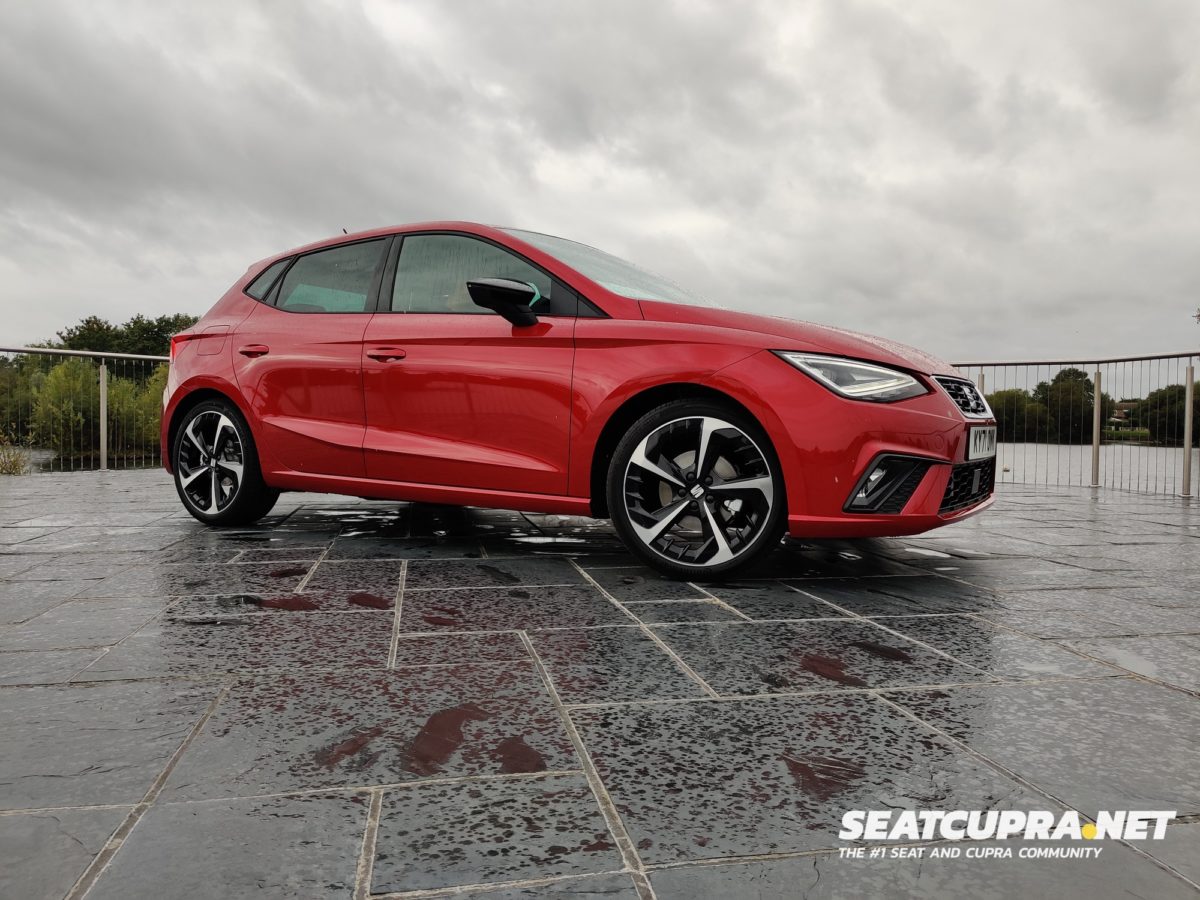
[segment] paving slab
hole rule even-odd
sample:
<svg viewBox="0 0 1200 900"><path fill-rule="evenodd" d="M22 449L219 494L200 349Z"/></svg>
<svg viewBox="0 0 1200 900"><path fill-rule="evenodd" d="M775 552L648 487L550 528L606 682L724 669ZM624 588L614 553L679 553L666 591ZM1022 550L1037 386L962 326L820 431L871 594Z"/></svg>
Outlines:
<svg viewBox="0 0 1200 900"><path fill-rule="evenodd" d="M1071 806L1088 814L1111 808L1176 811L1179 816L1200 814L1200 783L1194 776L1200 768L1200 707L1194 696L1129 677L1014 685L971 686L941 690L888 693L888 697L924 721L945 732Z"/></svg>
<svg viewBox="0 0 1200 900"><path fill-rule="evenodd" d="M620 702L638 700L701 697L707 695L699 682L687 675L650 632L636 627L614 627L540 631L530 636L533 646L563 702L569 704Z"/></svg>
<svg viewBox="0 0 1200 900"><path fill-rule="evenodd" d="M824 855L726 865L694 866L651 872L651 880L658 900L720 900L731 897L751 897L757 900L861 900L865 898L888 898L892 900L923 900L968 897L984 900L1009 900L1016 897L1096 898L1105 897L1150 897L1174 900L1196 897L1196 889L1116 841L1105 841L1101 855L1094 859L1023 859L1016 856L1022 845L1009 846L1013 858L853 860ZM977 849L1003 849L1002 842L985 842ZM1053 850L1050 845L1030 845Z"/></svg>
<svg viewBox="0 0 1200 900"><path fill-rule="evenodd" d="M888 808L982 809L1020 807L1046 802L873 696L856 694L774 698L755 701L702 701L656 706L635 706L575 710L571 714L643 860L651 864L726 857L815 850L838 846L836 835L844 810L877 808L884 799Z"/></svg>
<svg viewBox="0 0 1200 900"><path fill-rule="evenodd" d="M560 719L531 662L398 669L388 672L328 673L241 679L233 685L175 769L163 790L167 799L200 799L375 785L426 779L571 769L579 765Z"/></svg>
<svg viewBox="0 0 1200 900"><path fill-rule="evenodd" d="M353 898L363 829L369 808L365 796L330 796L311 794L303 796L224 800L200 803L163 803L149 810L136 825L119 851L86 896L95 900L127 900L134 897L207 898L214 900L251 895L296 898L327 897ZM169 877L160 867L169 866Z"/></svg>
<svg viewBox="0 0 1200 900"><path fill-rule="evenodd" d="M921 684L925 685L977 681L989 678L984 672L886 630L869 621L860 619L789 622L744 622L655 626L653 631L719 694L731 696L823 690L878 688Z"/></svg>
<svg viewBox="0 0 1200 900"><path fill-rule="evenodd" d="M28 900L59 900L66 895L74 884L105 846L112 834L127 816L132 807L105 807L90 809L60 809L12 815L0 816L0 897Z"/></svg>
<svg viewBox="0 0 1200 900"><path fill-rule="evenodd" d="M13 687L0 690L0 800L0 809L7 809L137 803L144 797L215 697L218 689L209 685L134 681L109 684Z"/></svg>
<svg viewBox="0 0 1200 900"><path fill-rule="evenodd" d="M619 871L624 864L585 777L573 774L534 778L415 785L384 794L376 846L372 890L377 893L437 889L484 883Z"/></svg>
<svg viewBox="0 0 1200 900"><path fill-rule="evenodd" d="M207 529L182 511L166 474L151 470L0 478L0 897L62 898L83 875L93 897L393 896L648 898L777 897L1198 896L1200 681L1200 512L1174 498L1005 485L989 513L928 534L892 540L786 540L755 570L728 582L690 583L661 577L623 550L608 523L575 517L367 501L331 495L284 494L271 515L249 528ZM1176 809L1164 840L1127 846L1098 840L1095 860L853 860L839 857L838 825L846 809L1045 809Z"/></svg>

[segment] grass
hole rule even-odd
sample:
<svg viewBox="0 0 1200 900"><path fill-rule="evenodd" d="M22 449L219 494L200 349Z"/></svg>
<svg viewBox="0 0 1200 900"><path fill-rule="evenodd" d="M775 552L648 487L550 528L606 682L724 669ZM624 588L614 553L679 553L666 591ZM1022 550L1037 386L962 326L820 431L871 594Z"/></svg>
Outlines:
<svg viewBox="0 0 1200 900"><path fill-rule="evenodd" d="M1151 442L1151 437L1149 429L1140 428L1118 430L1114 429L1104 429L1102 432L1102 441L1113 443L1120 442Z"/></svg>

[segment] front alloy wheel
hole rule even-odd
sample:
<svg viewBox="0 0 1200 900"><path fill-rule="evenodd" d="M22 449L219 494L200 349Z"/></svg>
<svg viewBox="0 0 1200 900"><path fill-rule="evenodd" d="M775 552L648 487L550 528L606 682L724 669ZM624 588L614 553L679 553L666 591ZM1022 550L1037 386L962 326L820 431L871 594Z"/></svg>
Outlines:
<svg viewBox="0 0 1200 900"><path fill-rule="evenodd" d="M615 457L620 463L620 497L613 498L610 484L610 504L618 530L638 555L665 573L692 578L725 575L749 565L777 542L782 522L782 486L772 448L761 431L731 412L694 402L668 405L640 420L619 447ZM682 415L684 408L671 415L671 407L696 407L694 414Z"/></svg>

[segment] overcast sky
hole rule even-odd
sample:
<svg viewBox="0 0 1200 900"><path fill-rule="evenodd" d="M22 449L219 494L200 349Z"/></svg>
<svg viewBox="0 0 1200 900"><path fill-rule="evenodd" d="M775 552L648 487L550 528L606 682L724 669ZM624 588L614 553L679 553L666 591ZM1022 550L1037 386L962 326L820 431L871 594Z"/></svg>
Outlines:
<svg viewBox="0 0 1200 900"><path fill-rule="evenodd" d="M437 218L460 218L558 233L617 253L736 308L786 315L886 335L954 360L1175 351L1200 345L1200 328L1189 318L1200 302L1200 4L1193 0L1073 0L721 3L602 0L571 2L76 2L0 0L0 345L39 340L91 313L117 322L137 313L204 312L256 258L342 231Z"/></svg>

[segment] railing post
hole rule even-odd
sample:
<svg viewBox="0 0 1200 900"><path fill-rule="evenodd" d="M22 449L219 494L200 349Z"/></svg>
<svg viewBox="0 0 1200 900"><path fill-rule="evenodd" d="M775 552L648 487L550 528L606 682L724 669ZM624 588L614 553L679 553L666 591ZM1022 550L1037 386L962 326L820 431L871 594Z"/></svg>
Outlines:
<svg viewBox="0 0 1200 900"><path fill-rule="evenodd" d="M104 360L101 360L99 368L99 430L100 452L100 470L108 470L108 377L107 366Z"/></svg>
<svg viewBox="0 0 1200 900"><path fill-rule="evenodd" d="M1103 419L1102 412L1102 401L1101 372L1097 365L1094 374L1093 421L1091 487L1100 487L1100 450Z"/></svg>
<svg viewBox="0 0 1200 900"><path fill-rule="evenodd" d="M978 390L981 395L986 395L986 387L985 374L982 368L980 368L978 376L977 385Z"/></svg>
<svg viewBox="0 0 1200 900"><path fill-rule="evenodd" d="M1189 360L1186 373L1184 425L1183 447L1184 451L1181 497L1191 497L1192 441L1194 411L1194 388L1195 380L1193 363Z"/></svg>

